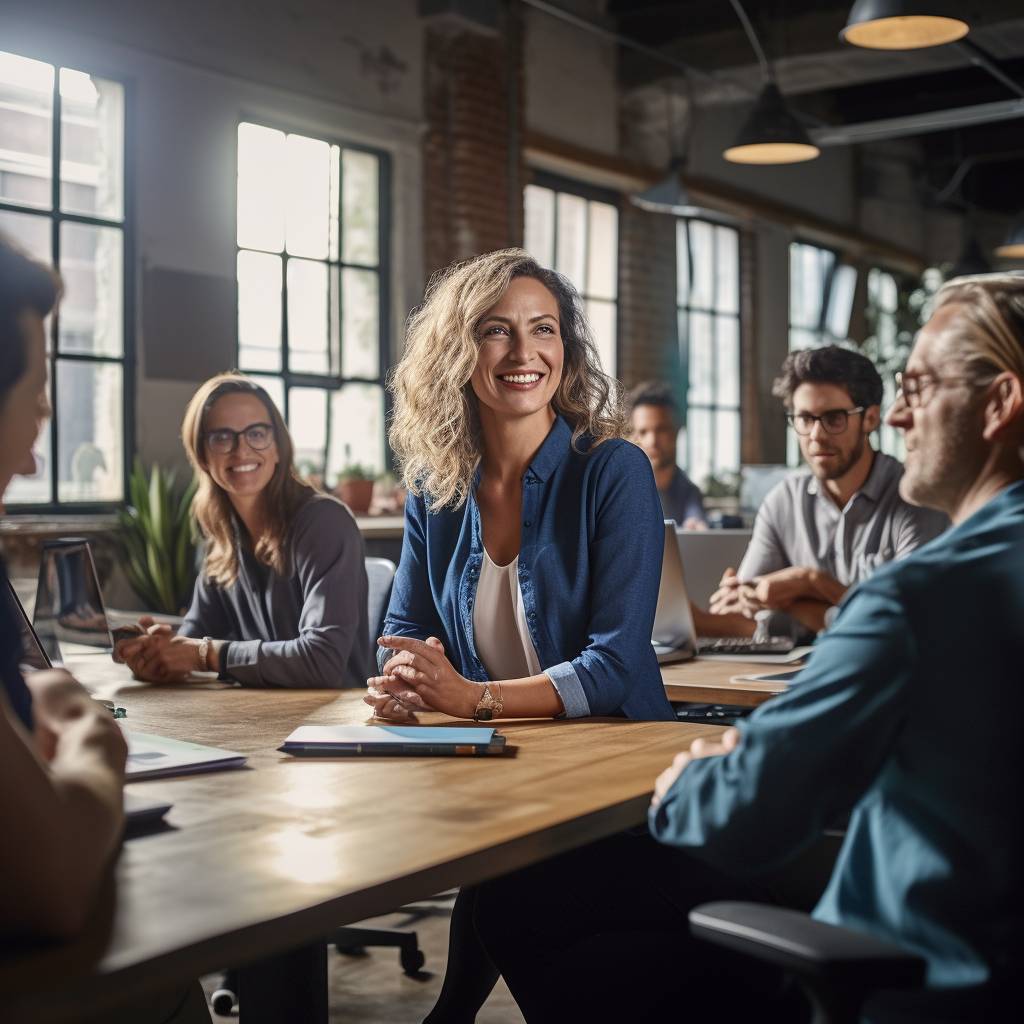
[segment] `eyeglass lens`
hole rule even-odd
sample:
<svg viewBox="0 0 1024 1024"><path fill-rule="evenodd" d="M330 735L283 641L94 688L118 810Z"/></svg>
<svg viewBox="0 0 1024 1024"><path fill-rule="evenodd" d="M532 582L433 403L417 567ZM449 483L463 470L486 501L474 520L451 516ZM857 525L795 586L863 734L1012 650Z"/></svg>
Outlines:
<svg viewBox="0 0 1024 1024"><path fill-rule="evenodd" d="M791 423L798 434L806 436L811 433L816 422L820 422L827 433L835 434L842 433L847 426L849 414L844 410L830 410L817 417L808 413L802 413L794 414L789 417Z"/></svg>
<svg viewBox="0 0 1024 1024"><path fill-rule="evenodd" d="M273 428L268 424L254 424L241 431L236 431L226 428L222 430L212 431L207 435L207 442L211 451L220 454L226 454L234 451L240 437L244 436L249 447L253 450L259 451L268 448L273 440Z"/></svg>

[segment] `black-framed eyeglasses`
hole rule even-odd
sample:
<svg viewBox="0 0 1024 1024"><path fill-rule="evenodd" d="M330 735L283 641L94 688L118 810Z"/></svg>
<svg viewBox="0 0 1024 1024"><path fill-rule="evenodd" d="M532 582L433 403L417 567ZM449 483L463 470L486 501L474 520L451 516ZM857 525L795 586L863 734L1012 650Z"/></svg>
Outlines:
<svg viewBox="0 0 1024 1024"><path fill-rule="evenodd" d="M864 412L866 407L856 407L849 409L838 409L828 410L820 415L815 415L804 412L787 414L785 418L799 436L807 436L811 434L816 423L820 423L825 431L830 434L839 434L845 431L850 416Z"/></svg>
<svg viewBox="0 0 1024 1024"><path fill-rule="evenodd" d="M926 404L924 397L928 390L961 385L975 385L987 383L970 377L961 376L953 377L940 377L930 373L897 372L895 376L896 392L896 401L902 399L910 409L922 408Z"/></svg>
<svg viewBox="0 0 1024 1024"><path fill-rule="evenodd" d="M209 431L205 435L205 442L210 451L217 454L229 454L235 451L240 437L244 437L249 448L255 451L263 451L270 447L274 440L274 427L268 423L261 422L252 424L238 431L227 428Z"/></svg>

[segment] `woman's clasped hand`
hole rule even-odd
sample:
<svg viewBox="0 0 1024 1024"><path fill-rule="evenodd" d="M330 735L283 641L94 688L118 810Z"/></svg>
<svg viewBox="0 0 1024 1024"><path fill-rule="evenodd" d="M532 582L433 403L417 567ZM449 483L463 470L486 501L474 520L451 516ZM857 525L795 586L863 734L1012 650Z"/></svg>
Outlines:
<svg viewBox="0 0 1024 1024"><path fill-rule="evenodd" d="M458 718L473 718L484 688L482 684L471 681L458 673L447 657L442 642L435 637L429 637L424 641L408 637L384 636L377 641L380 647L394 651L381 668L382 675L367 679L368 694L363 700L373 708L375 717L395 721L416 722L415 712L437 710Z"/></svg>

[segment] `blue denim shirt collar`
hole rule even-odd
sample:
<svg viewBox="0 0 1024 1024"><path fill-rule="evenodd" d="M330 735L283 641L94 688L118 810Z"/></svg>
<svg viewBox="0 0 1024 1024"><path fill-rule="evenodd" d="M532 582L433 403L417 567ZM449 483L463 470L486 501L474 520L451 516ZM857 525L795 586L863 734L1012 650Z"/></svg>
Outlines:
<svg viewBox="0 0 1024 1024"><path fill-rule="evenodd" d="M527 473L545 482L569 456L572 431L561 415L557 415L547 436L527 470Z"/></svg>

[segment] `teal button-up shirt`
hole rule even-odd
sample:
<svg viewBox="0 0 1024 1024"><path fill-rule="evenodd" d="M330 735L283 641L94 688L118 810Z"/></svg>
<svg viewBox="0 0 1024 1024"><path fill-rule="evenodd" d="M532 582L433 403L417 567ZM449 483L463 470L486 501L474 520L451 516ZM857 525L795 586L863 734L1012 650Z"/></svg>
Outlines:
<svg viewBox="0 0 1024 1024"><path fill-rule="evenodd" d="M751 874L777 865L818 837L827 825L852 810L848 831L828 887L814 916L892 940L927 958L930 988L991 988L1019 974L1024 964L1024 818L1019 789L1024 779L1024 484L1018 481L962 523L901 561L884 567L849 593L834 623L786 694L764 705L741 724L742 742L730 755L691 762L648 820L653 835L729 870Z"/></svg>

